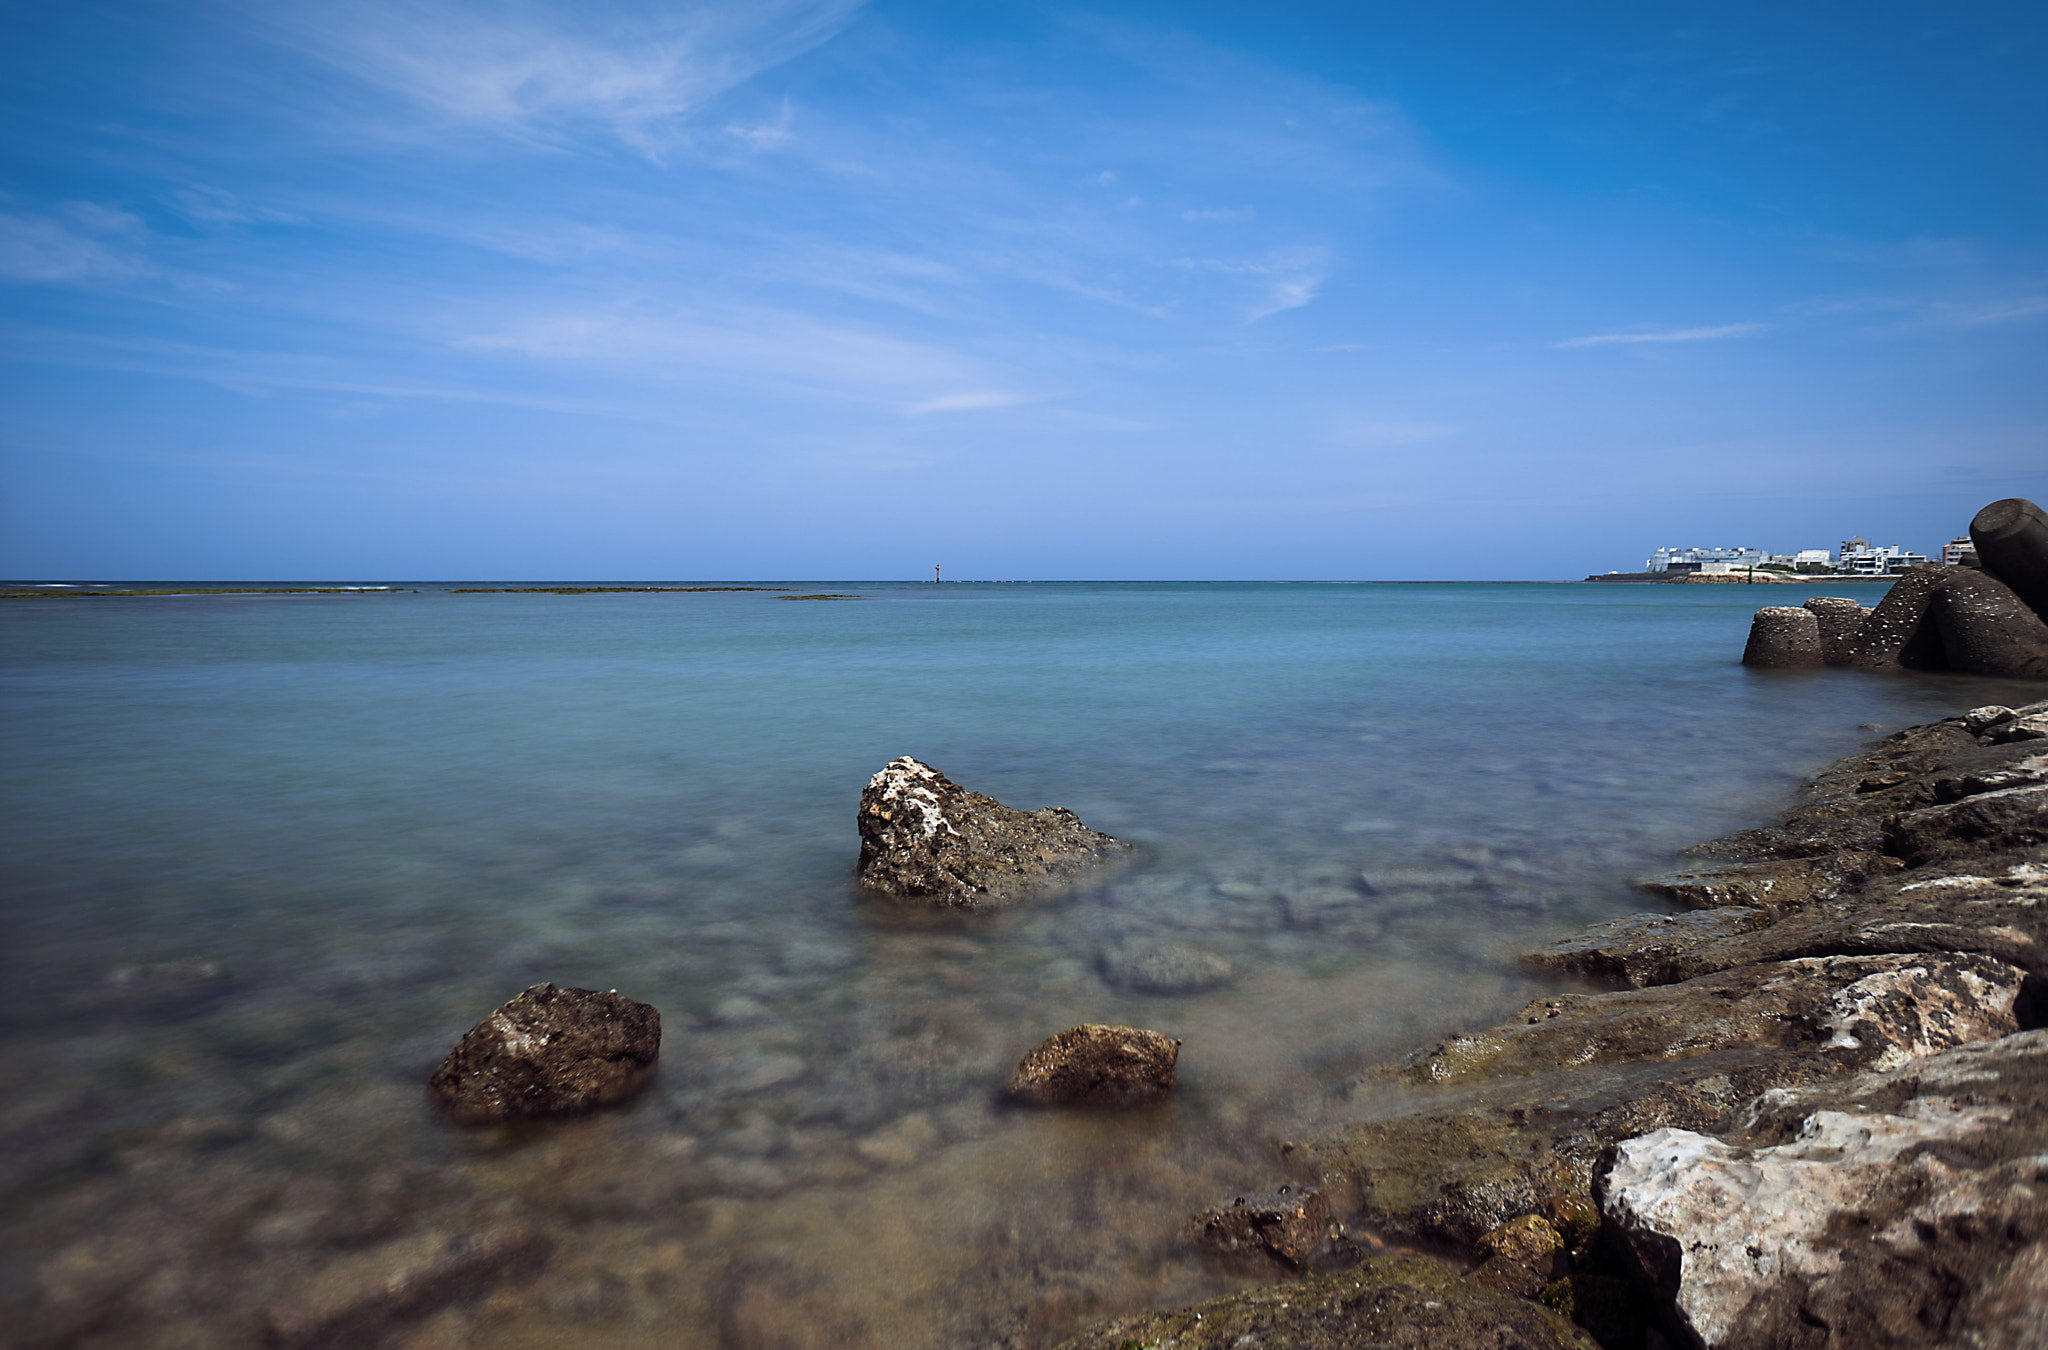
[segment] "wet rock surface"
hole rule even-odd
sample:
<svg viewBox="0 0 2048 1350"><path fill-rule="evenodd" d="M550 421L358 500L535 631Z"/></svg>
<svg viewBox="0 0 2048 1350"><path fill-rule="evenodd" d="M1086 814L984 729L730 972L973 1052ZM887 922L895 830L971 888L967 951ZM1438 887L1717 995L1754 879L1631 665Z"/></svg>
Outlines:
<svg viewBox="0 0 2048 1350"><path fill-rule="evenodd" d="M1371 1258L1350 1270L1218 1299L1183 1310L1118 1319L1062 1343L1059 1350L1111 1350L1171 1345L1183 1350L1419 1350L1593 1350L1597 1343L1568 1321L1540 1305L1455 1274L1436 1262L1404 1255Z"/></svg>
<svg viewBox="0 0 2048 1350"><path fill-rule="evenodd" d="M1146 1104L1165 1099L1173 1089L1180 1042L1155 1031L1087 1023L1051 1037L1026 1054L1008 1080L1007 1090L1014 1099L1032 1105L1084 1105L1122 1107Z"/></svg>
<svg viewBox="0 0 2048 1350"><path fill-rule="evenodd" d="M1201 1245L1225 1254L1262 1253L1296 1266L1306 1264L1324 1244L1330 1215L1321 1191L1281 1186L1271 1191L1241 1194L1209 1210L1195 1214L1189 1221L1189 1234Z"/></svg>
<svg viewBox="0 0 2048 1350"><path fill-rule="evenodd" d="M463 1124L483 1124L533 1117L573 1114L622 1101L643 1087L654 1071L662 1037L659 1011L610 991L564 989L545 983L530 987L489 1015L463 1036L429 1080L429 1092L451 1118Z"/></svg>
<svg viewBox="0 0 2048 1350"><path fill-rule="evenodd" d="M863 792L858 813L861 848L857 874L862 885L889 894L947 906L972 907L1010 900L1031 890L1068 880L1104 860L1128 855L1132 846L1084 825L1073 812L1056 806L1025 812L956 785L938 771L910 757L899 757L875 775Z"/></svg>

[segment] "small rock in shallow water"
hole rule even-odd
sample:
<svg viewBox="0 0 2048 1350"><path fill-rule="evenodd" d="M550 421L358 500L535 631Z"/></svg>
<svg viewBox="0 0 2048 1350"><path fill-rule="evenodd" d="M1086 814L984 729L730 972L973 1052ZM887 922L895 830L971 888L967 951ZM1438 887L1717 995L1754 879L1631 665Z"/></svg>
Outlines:
<svg viewBox="0 0 2048 1350"><path fill-rule="evenodd" d="M1178 943L1122 942L1106 950L1099 960L1104 979L1119 989L1146 994L1170 995L1200 992L1228 983L1234 973L1229 963L1217 955Z"/></svg>
<svg viewBox="0 0 2048 1350"><path fill-rule="evenodd" d="M1282 1186L1273 1191L1238 1195L1228 1202L1191 1216L1189 1233L1198 1242L1224 1253L1265 1252L1295 1266L1305 1264L1324 1243L1330 1212L1321 1191Z"/></svg>
<svg viewBox="0 0 2048 1350"><path fill-rule="evenodd" d="M1130 852L1130 845L1085 826L1073 812L1056 806L1025 812L959 787L938 771L910 757L898 757L872 777L862 795L857 822L862 843L857 875L863 885L895 895L966 908L1008 900L1032 887L1069 879L1094 863Z"/></svg>
<svg viewBox="0 0 2048 1350"><path fill-rule="evenodd" d="M465 1033L430 1079L430 1090L455 1120L468 1124L577 1112L621 1101L643 1086L654 1070L660 1046L659 1010L609 991L561 989L545 982L524 991Z"/></svg>
<svg viewBox="0 0 2048 1350"><path fill-rule="evenodd" d="M1125 1106L1159 1101L1172 1091L1180 1042L1155 1031L1088 1023L1060 1033L1037 1046L1024 1057L1008 1081L1010 1095L1033 1105L1079 1104Z"/></svg>

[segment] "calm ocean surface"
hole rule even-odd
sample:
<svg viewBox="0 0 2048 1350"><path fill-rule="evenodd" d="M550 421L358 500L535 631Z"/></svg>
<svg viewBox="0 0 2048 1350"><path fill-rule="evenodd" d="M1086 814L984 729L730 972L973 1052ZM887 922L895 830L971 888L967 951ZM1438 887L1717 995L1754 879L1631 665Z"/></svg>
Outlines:
<svg viewBox="0 0 2048 1350"><path fill-rule="evenodd" d="M1188 1211L1279 1174L1273 1142L1333 1121L1356 1070L1460 1027L1488 1025L1557 985L1519 970L1514 956L1580 925L1651 907L1629 888L1684 845L1763 820L1804 773L1884 731L2018 692L1965 678L1747 672L1736 663L1755 606L1874 587L1044 583L820 586L858 599L793 602L768 593L539 595L447 593L17 601L0 604L6 845L0 1343L59 1346L250 1346L310 1288L449 1232L523 1231L550 1249L540 1272L399 1320L385 1343L420 1347L1046 1345L1092 1316L1211 1294L1245 1277L1204 1263L1175 1234ZM1069 894L986 915L928 915L854 893L855 805L868 775L905 753L1014 806L1062 805L1143 849L1140 861ZM537 980L621 990L665 1015L662 1075L631 1108L580 1121L503 1131L453 1131L426 1110L423 1078L466 1026ZM1183 1038L1180 1097L1167 1109L1120 1116L1021 1112L995 1094L1019 1054L1080 1021L1136 1022ZM1146 997L1106 980L1104 954L1169 941L1223 956L1235 978L1203 993Z"/></svg>

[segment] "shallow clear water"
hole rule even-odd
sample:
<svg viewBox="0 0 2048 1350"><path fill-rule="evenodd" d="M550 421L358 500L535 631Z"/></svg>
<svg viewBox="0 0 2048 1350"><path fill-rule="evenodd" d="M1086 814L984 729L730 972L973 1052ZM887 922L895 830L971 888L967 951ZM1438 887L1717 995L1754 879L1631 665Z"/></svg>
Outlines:
<svg viewBox="0 0 2048 1350"><path fill-rule="evenodd" d="M1278 1174L1274 1141L1333 1120L1356 1069L1461 1026L1487 1025L1549 988L1513 957L1574 927L1647 906L1628 886L1684 845L1762 820L1805 772L1885 730L2016 692L1956 677L1752 673L1736 665L1751 609L1807 589L1574 585L843 585L858 600L789 602L767 593L572 596L447 593L17 601L3 606L6 950L0 1317L27 1345L247 1345L327 1262L417 1233L523 1224L552 1246L541 1273L402 1323L392 1345L918 1346L1049 1343L1091 1316L1212 1293L1246 1277L1202 1262L1175 1234L1188 1211ZM868 774L906 752L1013 806L1062 805L1143 849L1139 861L1076 890L987 915L924 914L853 891L854 807ZM653 1089L624 1111L512 1131L455 1132L425 1109L423 1077L468 1024L540 979L620 990L664 1012L664 1066ZM1147 1024L1185 1040L1173 1106L1126 1116L1020 1112L997 1099L1005 1072L1038 1039L1083 1020ZM1142 996L1105 979L1104 953L1169 940L1226 958L1234 980L1200 994Z"/></svg>

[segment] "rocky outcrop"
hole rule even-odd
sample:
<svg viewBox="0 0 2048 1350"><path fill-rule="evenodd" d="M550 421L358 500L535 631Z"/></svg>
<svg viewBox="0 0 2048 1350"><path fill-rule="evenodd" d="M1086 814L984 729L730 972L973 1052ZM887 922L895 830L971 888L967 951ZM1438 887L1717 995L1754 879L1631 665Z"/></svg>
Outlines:
<svg viewBox="0 0 2048 1350"><path fill-rule="evenodd" d="M1126 1350L1130 1347L1173 1347L1177 1350L1519 1350L1598 1350L1597 1343L1568 1321L1544 1307L1455 1274L1434 1261L1399 1255L1371 1258L1349 1269L1278 1287L1248 1291L1172 1312L1149 1313L1105 1323L1061 1344L1058 1350Z"/></svg>
<svg viewBox="0 0 2048 1350"><path fill-rule="evenodd" d="M1304 1265L1322 1247L1328 1235L1329 1209L1321 1192L1313 1188L1301 1189L1283 1185L1271 1191L1245 1194L1192 1216L1187 1224L1191 1238L1202 1245L1224 1254L1253 1253L1268 1255L1294 1266Z"/></svg>
<svg viewBox="0 0 2048 1350"><path fill-rule="evenodd" d="M968 908L1010 900L1032 889L1068 880L1103 860L1128 854L1132 846L1085 826L1073 812L1057 806L1024 812L958 786L935 769L909 757L899 757L872 777L862 795L857 819L861 842L858 872L860 883L874 890L942 905Z"/></svg>
<svg viewBox="0 0 2048 1350"><path fill-rule="evenodd" d="M2035 1346L2048 1334L2048 1050L2048 1032L2034 1031L1920 1060L1909 1067L1763 1098L1748 1137L1733 1141L1670 1128L1620 1144L1601 1178L1601 1208L1657 1296L1696 1343L1712 1350L1778 1346Z"/></svg>
<svg viewBox="0 0 2048 1350"><path fill-rule="evenodd" d="M1017 1100L1034 1105L1088 1105L1126 1107L1163 1100L1173 1089L1180 1042L1155 1031L1086 1023L1053 1036L1027 1052L1009 1079L1008 1092Z"/></svg>
<svg viewBox="0 0 2048 1350"><path fill-rule="evenodd" d="M1814 613L1803 607L1769 606L1756 612L1741 663L1752 667L1790 669L1817 668L1824 664L1821 632Z"/></svg>
<svg viewBox="0 0 2048 1350"><path fill-rule="evenodd" d="M453 1119L463 1124L481 1124L528 1117L571 1114L622 1101L640 1089L653 1074L660 1048L661 1022L658 1010L610 991L561 989L545 982L528 988L466 1032L429 1080L430 1093Z"/></svg>

